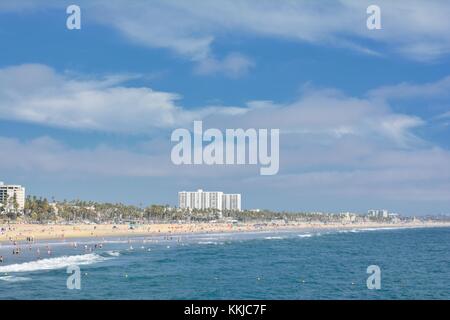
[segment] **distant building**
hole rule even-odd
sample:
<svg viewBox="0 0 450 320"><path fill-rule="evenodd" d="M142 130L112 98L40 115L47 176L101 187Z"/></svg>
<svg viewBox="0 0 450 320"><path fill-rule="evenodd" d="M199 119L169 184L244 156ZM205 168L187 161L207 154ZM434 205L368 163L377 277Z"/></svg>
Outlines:
<svg viewBox="0 0 450 320"><path fill-rule="evenodd" d="M340 216L341 215L343 217L344 221L351 222L352 222L356 221L357 215L357 213L347 212L341 212Z"/></svg>
<svg viewBox="0 0 450 320"><path fill-rule="evenodd" d="M395 222L399 222L400 220L400 215L397 213L389 213L389 218Z"/></svg>
<svg viewBox="0 0 450 320"><path fill-rule="evenodd" d="M223 194L222 197L222 206L224 210L241 211L241 194Z"/></svg>
<svg viewBox="0 0 450 320"><path fill-rule="evenodd" d="M52 202L50 203L49 204L49 205L52 209L56 216L57 215L59 214L59 210L58 203L56 202Z"/></svg>
<svg viewBox="0 0 450 320"><path fill-rule="evenodd" d="M0 181L0 204L6 207L6 211L11 211L16 209L14 206L14 198L17 203L17 210L23 213L25 206L25 188L19 185L7 185Z"/></svg>
<svg viewBox="0 0 450 320"><path fill-rule="evenodd" d="M378 217L387 218L389 217L389 213L388 210L375 210L371 209L373 210L368 210L368 214L369 216Z"/></svg>
<svg viewBox="0 0 450 320"><path fill-rule="evenodd" d="M224 194L223 192L213 191L204 191L200 189L192 192L187 191L183 191L178 193L179 206L180 209L215 209L219 211L226 210L230 210L241 211L241 194Z"/></svg>
<svg viewBox="0 0 450 320"><path fill-rule="evenodd" d="M179 207L182 209L213 209L222 210L222 200L223 192L204 192L201 188L197 191L193 192L189 192L185 191L179 192Z"/></svg>
<svg viewBox="0 0 450 320"><path fill-rule="evenodd" d="M399 214L397 213L389 213L389 215L388 213L389 217L394 218L398 218L399 216Z"/></svg>

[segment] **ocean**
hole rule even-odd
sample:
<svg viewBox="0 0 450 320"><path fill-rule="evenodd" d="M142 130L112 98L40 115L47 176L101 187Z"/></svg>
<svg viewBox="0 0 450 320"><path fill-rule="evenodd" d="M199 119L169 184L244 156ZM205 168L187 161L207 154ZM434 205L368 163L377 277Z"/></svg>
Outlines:
<svg viewBox="0 0 450 320"><path fill-rule="evenodd" d="M0 253L5 260L0 266L0 299L450 299L450 228L440 228L340 230L327 231L319 230L183 235L167 238L163 236L154 237L93 239L40 242L31 246L23 245L21 255L12 255L13 246L6 244L0 245ZM371 264L380 267L380 289L368 289L366 282L369 275L366 270ZM77 265L80 269L80 290L67 288L67 267ZM48 256L46 245L52 251ZM40 259L37 252L38 247L40 251Z"/></svg>

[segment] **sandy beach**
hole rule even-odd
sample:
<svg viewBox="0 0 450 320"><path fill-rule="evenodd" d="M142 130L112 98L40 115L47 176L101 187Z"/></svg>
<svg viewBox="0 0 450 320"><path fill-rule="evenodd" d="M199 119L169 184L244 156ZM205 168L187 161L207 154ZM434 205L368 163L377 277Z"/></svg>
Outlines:
<svg viewBox="0 0 450 320"><path fill-rule="evenodd" d="M174 223L160 224L147 224L135 225L131 229L129 225L97 224L55 224L51 225L35 224L23 224L19 223L9 224L0 224L0 243L26 240L27 238L31 238L35 240L43 240L81 238L98 238L120 236L118 237L149 236L169 234L212 233L269 231L286 230L327 229L346 229L385 228L438 227L450 226L450 223L431 221L422 222L417 220L416 222L382 223L371 222L359 223L321 223L317 222L305 223L268 224L254 223L241 223L237 224L223 223L190 223L178 224Z"/></svg>

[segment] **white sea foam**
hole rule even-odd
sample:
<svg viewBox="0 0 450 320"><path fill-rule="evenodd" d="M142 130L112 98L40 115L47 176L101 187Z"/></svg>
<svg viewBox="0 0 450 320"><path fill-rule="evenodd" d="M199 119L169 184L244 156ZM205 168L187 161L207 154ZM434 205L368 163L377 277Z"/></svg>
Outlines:
<svg viewBox="0 0 450 320"><path fill-rule="evenodd" d="M270 237L266 237L263 239L270 240L280 240L284 239L283 237L275 236L268 236Z"/></svg>
<svg viewBox="0 0 450 320"><path fill-rule="evenodd" d="M4 276L0 277L1 282L2 281L9 282L19 282L28 281L32 279L27 277L22 277L10 275L8 276Z"/></svg>
<svg viewBox="0 0 450 320"><path fill-rule="evenodd" d="M102 241L102 243L107 244L122 244L134 242L135 241L127 240L104 240L106 241Z"/></svg>
<svg viewBox="0 0 450 320"><path fill-rule="evenodd" d="M375 231L390 230L394 230L403 229L405 228L397 227L382 227L378 228L362 228L358 230L365 231Z"/></svg>
<svg viewBox="0 0 450 320"><path fill-rule="evenodd" d="M106 254L110 256L116 257L120 256L120 252L119 251L109 250L111 251L106 251Z"/></svg>
<svg viewBox="0 0 450 320"><path fill-rule="evenodd" d="M212 241L199 241L198 244L209 245L216 245L219 243Z"/></svg>
<svg viewBox="0 0 450 320"><path fill-rule="evenodd" d="M400 227L375 227L373 228L356 228L352 229L340 230L337 232L342 233L358 233L370 231L378 231L389 230L393 230L404 229Z"/></svg>
<svg viewBox="0 0 450 320"><path fill-rule="evenodd" d="M109 258L102 257L96 254L92 253L92 254L79 255L69 256L64 256L33 261L17 264L8 265L4 266L0 266L0 273L19 272L30 272L44 270L49 270L60 269L65 268L71 265L88 265L96 263L107 260Z"/></svg>
<svg viewBox="0 0 450 320"><path fill-rule="evenodd" d="M312 234L299 234L298 237L303 238L309 238L313 236Z"/></svg>

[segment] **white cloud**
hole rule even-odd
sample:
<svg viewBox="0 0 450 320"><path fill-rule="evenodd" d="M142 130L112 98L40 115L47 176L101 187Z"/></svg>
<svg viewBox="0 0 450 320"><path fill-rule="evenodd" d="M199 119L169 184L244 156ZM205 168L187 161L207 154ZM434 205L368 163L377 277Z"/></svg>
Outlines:
<svg viewBox="0 0 450 320"><path fill-rule="evenodd" d="M450 52L450 23L447 18L450 11L450 4L446 1L397 1L381 0L376 3L381 7L383 28L380 32L366 30L366 9L373 1L343 0L334 2L308 1L301 0L276 2L269 0L256 1L250 0L239 1L231 0L208 1L198 0L189 1L177 0L161 0L129 8L123 6L123 1L115 1L111 15L121 17L121 21L133 22L143 28L131 31L120 23L115 23L116 28L135 37L144 36L143 42L152 45L164 39L171 39L163 47L171 47L180 52L189 50L192 44L205 56L210 52L212 40L223 34L235 32L290 39L334 46L341 46L372 54L382 51L376 44L386 44L407 57L422 60L434 59ZM373 40L375 45L365 45L359 39ZM147 35L154 35L158 40Z"/></svg>
<svg viewBox="0 0 450 320"><path fill-rule="evenodd" d="M395 100L418 99L416 98L425 99L438 99L450 96L450 75L437 81L423 84L406 83L406 82L394 85L380 87L370 91L367 95L372 99Z"/></svg>
<svg viewBox="0 0 450 320"><path fill-rule="evenodd" d="M450 37L448 33L450 23L447 17L450 11L450 4L446 1L397 1L381 0L376 3L381 7L383 29L379 31L371 31L366 28L366 8L373 3L369 1L353 0L343 0L334 2L310 1L300 0L296 1L246 0L241 1L229 0L206 1L200 0L187 1L179 0L165 0L148 2L130 5L127 1L109 1L107 6L101 1L89 1L88 7L103 13L96 15L97 19L116 28L129 37L146 45L173 49L177 52L198 59L210 57L211 43L224 34L241 33L254 34L269 37L284 38L327 45L346 47L366 53L375 54L384 50L378 49L377 44L390 46L394 51L413 59L428 60L450 53ZM372 45L365 44L359 39L375 41Z"/></svg>
<svg viewBox="0 0 450 320"><path fill-rule="evenodd" d="M287 39L330 46L344 47L370 54L391 53L395 52L411 59L427 61L441 57L450 53L450 21L447 17L450 13L450 2L443 0L428 1L414 0L378 0L376 4L381 7L382 23L382 30L367 30L366 25L367 14L365 9L374 2L367 0L316 1L298 0L283 1L261 0L217 0L213 1L195 0L188 1L180 0L131 1L119 0L79 0L78 3L85 12L83 18L114 28L130 40L148 47L169 49L196 62L213 59L212 44L222 37L244 34ZM18 1L13 4L1 4L0 11L41 9L47 6L60 9L61 1L47 0L38 2Z"/></svg>
<svg viewBox="0 0 450 320"><path fill-rule="evenodd" d="M46 137L41 137L23 142L15 139L0 137L0 149L3 155L0 159L0 167L4 170L29 173L33 172L34 175L58 174L67 177L75 177L79 175L91 175L95 177L101 176L118 177L123 176L128 177L163 176L169 174L171 169L169 164L168 157L163 155L152 155L113 148L104 145L100 145L94 148L73 149L52 138Z"/></svg>
<svg viewBox="0 0 450 320"><path fill-rule="evenodd" d="M201 61L196 68L196 72L199 74L211 74L222 73L232 78L236 78L248 73L250 69L255 65L248 57L238 53L233 53L228 55L222 60L218 60L214 58L209 58Z"/></svg>
<svg viewBox="0 0 450 320"><path fill-rule="evenodd" d="M108 1L107 5L100 1L85 3L89 9L97 13L92 18L97 22L113 27L134 42L155 48L164 48L169 49L180 55L192 60L196 65L195 69L198 74L222 74L235 78L246 74L254 64L249 58L239 53L230 53L221 60L214 57L211 48L212 44L215 39L214 25L212 21L199 20L198 16L190 14L176 4L169 1L135 2L131 5L122 1Z"/></svg>
<svg viewBox="0 0 450 320"><path fill-rule="evenodd" d="M450 191L449 174L442 175L442 168L448 173L448 164L440 163L440 168L433 168L429 166L427 171L410 171L418 168L410 168L406 169L400 168L368 170L357 170L345 171L333 170L313 171L295 174L275 176L271 182L271 187L286 192L293 190L303 196L326 197L332 196L339 197L348 202L348 207L352 206L351 199L365 199L376 198L381 203L390 200L409 202L429 202L436 201L448 203L448 195ZM253 177L245 182L249 184L261 184L261 178ZM445 161L450 161L450 157L448 153Z"/></svg>
<svg viewBox="0 0 450 320"><path fill-rule="evenodd" d="M65 128L132 134L136 133L151 134L154 129L164 129L190 125L195 120L203 119L212 126L278 128L285 134L305 133L328 139L350 135L380 138L404 146L417 142L412 130L424 123L417 117L392 112L387 103L376 100L348 97L337 91L329 89L317 90L306 90L301 98L290 104L278 105L268 101L257 101L249 102L246 107L205 106L192 109L186 109L176 103L180 100L179 94L155 91L147 87L126 87L126 81L135 75L112 75L101 78L90 78L57 72L45 65L29 64L0 69L0 118Z"/></svg>
<svg viewBox="0 0 450 320"><path fill-rule="evenodd" d="M448 201L450 174L450 153L428 142L424 143L414 130L426 123L421 118L395 112L390 108L389 99L380 99L351 97L332 89L308 89L295 101L285 104L263 101L251 101L244 107L200 107L192 111L175 104L179 95L172 93L156 92L148 88L125 87L124 83L130 76L118 75L101 78L89 78L60 73L41 65L23 65L0 70L0 118L27 121L49 126L58 126L71 129L126 133L145 133L154 128L162 129L151 133L152 142L141 141L123 148L102 144L92 147L74 148L52 138L44 137L24 141L0 137L0 168L7 172L15 172L64 176L88 175L93 179L98 176L125 177L166 177L170 182L187 180L186 185L201 185L212 180L231 185L239 178L241 188L255 191L263 188L283 192L293 192L304 195L338 196L349 201L353 198L374 196L381 200ZM258 166L173 166L170 160L171 143L167 131L177 125L191 129L193 118L204 121L204 127L229 128L281 128L280 173L272 177L258 177ZM426 83L423 88L417 85L416 90L429 90ZM392 88L389 95L396 96Z"/></svg>
<svg viewBox="0 0 450 320"><path fill-rule="evenodd" d="M266 101L255 101L248 103L246 112L237 117L230 115L222 115L218 118L211 114L205 117L206 123L214 127L245 127L268 128L280 128L282 134L297 137L306 137L325 143L347 136L357 136L375 142L381 142L401 147L413 146L422 141L414 134L414 130L426 123L418 117L393 112L386 103L375 100L349 97L335 90L323 89L306 91L300 98L292 103L281 105Z"/></svg>
<svg viewBox="0 0 450 320"><path fill-rule="evenodd" d="M58 127L122 133L150 133L153 129L173 127L185 124L211 113L217 114L239 112L237 108L206 107L199 110L186 110L176 104L180 96L173 93L155 91L147 87L127 87L123 84L131 77L126 75L113 75L98 79L74 77L68 74L61 74L44 65L30 64L0 69L0 118L5 119L29 122Z"/></svg>

